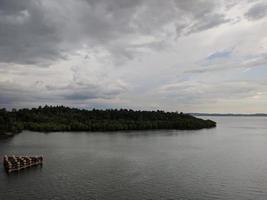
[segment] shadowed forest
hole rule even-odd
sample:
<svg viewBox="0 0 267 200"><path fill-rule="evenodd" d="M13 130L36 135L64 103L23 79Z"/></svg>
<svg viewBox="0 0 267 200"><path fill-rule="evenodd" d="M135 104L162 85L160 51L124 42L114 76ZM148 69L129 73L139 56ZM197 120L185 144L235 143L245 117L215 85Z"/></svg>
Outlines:
<svg viewBox="0 0 267 200"><path fill-rule="evenodd" d="M25 130L48 132L59 131L109 131L132 130L142 130L165 129L191 130L215 127L216 123L210 120L203 120L190 115L176 112L152 111L137 111L124 109L100 110L92 109L94 110L88 110L58 106L47 106L29 109L23 109L8 111L5 109L0 109L0 133L18 133Z"/></svg>

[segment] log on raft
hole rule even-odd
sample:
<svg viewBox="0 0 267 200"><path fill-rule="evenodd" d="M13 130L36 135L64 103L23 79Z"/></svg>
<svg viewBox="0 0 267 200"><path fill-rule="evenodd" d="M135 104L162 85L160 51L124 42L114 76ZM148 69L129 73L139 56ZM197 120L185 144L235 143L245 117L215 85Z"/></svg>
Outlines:
<svg viewBox="0 0 267 200"><path fill-rule="evenodd" d="M16 155L9 156L5 155L3 159L4 168L5 168L8 173L16 171L19 171L23 169L28 168L35 166L42 165L43 161L43 157L41 156L14 156Z"/></svg>

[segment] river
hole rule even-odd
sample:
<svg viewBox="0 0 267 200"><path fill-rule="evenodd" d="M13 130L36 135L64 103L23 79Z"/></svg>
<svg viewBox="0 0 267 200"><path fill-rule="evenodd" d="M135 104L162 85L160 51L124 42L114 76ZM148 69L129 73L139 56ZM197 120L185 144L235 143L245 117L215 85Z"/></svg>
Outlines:
<svg viewBox="0 0 267 200"><path fill-rule="evenodd" d="M208 117L217 122L217 128L194 131L161 130L157 131L140 131L109 133L74 133L70 132L42 133L25 131L10 139L0 141L0 200L70 199L72 200L85 199L114 200L146 200L150 199L157 200L161 199L172 200L182 199L189 200L233 199L237 200L252 199L267 199L267 117ZM44 166L23 170L18 173L6 174L3 168L2 158L4 154L27 155L44 155Z"/></svg>

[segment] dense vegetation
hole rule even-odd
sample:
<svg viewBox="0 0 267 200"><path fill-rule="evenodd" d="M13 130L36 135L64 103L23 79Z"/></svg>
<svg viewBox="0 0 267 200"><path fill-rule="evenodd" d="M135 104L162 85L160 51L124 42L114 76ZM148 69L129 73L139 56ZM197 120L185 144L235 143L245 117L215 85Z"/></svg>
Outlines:
<svg viewBox="0 0 267 200"><path fill-rule="evenodd" d="M208 128L215 127L216 123L210 120L205 120L193 117L193 116L186 114L174 112L154 111L136 111L124 109L116 110L83 110L61 106L45 106L37 108L7 111L4 109L0 109L0 133L10 132L15 133L23 130L42 131L46 132L55 131L107 131L130 130L166 129L181 129L179 130Z"/></svg>

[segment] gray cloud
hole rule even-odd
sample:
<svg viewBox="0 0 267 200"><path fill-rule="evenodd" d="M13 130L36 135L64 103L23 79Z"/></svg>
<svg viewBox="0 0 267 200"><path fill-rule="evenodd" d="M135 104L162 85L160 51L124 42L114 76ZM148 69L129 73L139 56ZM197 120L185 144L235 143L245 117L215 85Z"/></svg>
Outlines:
<svg viewBox="0 0 267 200"><path fill-rule="evenodd" d="M258 110L266 110L266 93L265 80L266 71L263 66L267 64L265 24L266 8L264 1L211 0L56 0L0 0L0 106L9 107L29 107L47 104L61 104L79 107L86 107L91 104L100 107L123 107L143 109L151 108L172 110L178 108L188 108L185 112L201 110L206 105L207 111L218 102L226 101L233 106L238 99L251 101ZM239 110L248 110L247 104L244 100ZM225 102L220 104L220 108L224 111Z"/></svg>
<svg viewBox="0 0 267 200"><path fill-rule="evenodd" d="M251 57L253 58L246 58L240 59L243 61L237 60L229 60L228 57L226 61L224 57L224 59L219 61L218 63L214 62L209 63L204 66L203 67L203 64L201 68L187 70L183 73L191 73L195 74L202 73L209 73L221 71L234 69L241 68L247 69L248 68L253 68L265 65L267 64L267 54L262 54L260 55L255 55Z"/></svg>
<svg viewBox="0 0 267 200"><path fill-rule="evenodd" d="M169 24L175 23L177 27L177 36L184 32L188 34L209 29L228 21L223 14L219 12L214 1L209 0L205 1L185 1L171 0L163 2L159 0L108 0L68 0L64 1L63 7L60 0L56 1L49 0L45 1L37 0L2 0L0 3L0 62L7 63L46 65L53 63L56 59L64 59L69 54L71 54L85 45L89 48L100 47L104 48L113 55L112 59L124 60L133 59L138 53L139 49L130 45L131 38L149 35L156 37L161 37L162 29ZM146 48L157 48L158 40L154 45L150 43ZM161 40L167 39L165 38L158 38Z"/></svg>
<svg viewBox="0 0 267 200"><path fill-rule="evenodd" d="M217 102L221 100L233 100L243 98L251 97L257 94L258 90L261 88L259 84L255 83L256 84L251 84L251 82L239 81L230 81L223 83L211 84L207 82L199 81L188 82L184 82L171 84L163 86L159 89L159 94L164 95L165 101L171 99L178 102L183 105L201 104L205 104Z"/></svg>
<svg viewBox="0 0 267 200"><path fill-rule="evenodd" d="M40 102L41 99L46 98L38 88L34 87L30 87L26 88L18 84L6 81L7 82L0 82L0 105L4 106L5 107L11 107L15 105L32 103L33 102Z"/></svg>
<svg viewBox="0 0 267 200"><path fill-rule="evenodd" d="M267 16L267 3L265 2L260 2L262 3L258 3L250 8L245 14L246 17L250 20L257 20L262 18L266 16Z"/></svg>
<svg viewBox="0 0 267 200"><path fill-rule="evenodd" d="M119 84L121 83L115 82L109 82L109 85L100 85L87 83L79 82L71 82L71 83L65 86L60 87L50 86L46 86L46 89L51 92L67 100L74 100L72 101L79 100L102 99L111 99L126 91L127 90L124 85Z"/></svg>
<svg viewBox="0 0 267 200"><path fill-rule="evenodd" d="M42 8L42 3L38 1L26 0L17 1L15 0L1 0L0 5L0 62L5 63L11 63L30 64L41 63L43 64L59 58L61 53L57 49L57 45L60 39L55 26L47 18L47 14Z"/></svg>
<svg viewBox="0 0 267 200"><path fill-rule="evenodd" d="M209 14L211 15L206 15L199 21L198 21L194 24L189 27L188 33L191 33L203 31L209 29L210 29L217 26L225 23L230 22L230 19L225 19L224 15L220 14Z"/></svg>
<svg viewBox="0 0 267 200"><path fill-rule="evenodd" d="M191 22L180 27L179 25L177 30L182 33L187 34L198 32L210 29L222 24L229 22L230 20L225 18L224 14L219 11L218 10L218 6L215 1L208 0L206 1L193 1L195 0L182 1L176 0L175 2L178 10L182 13L184 13L180 16L186 19Z"/></svg>
<svg viewBox="0 0 267 200"><path fill-rule="evenodd" d="M27 105L51 103L58 104L69 104L69 105L99 99L112 99L121 94L127 91L127 89L124 84L118 81L111 81L100 84L92 84L74 81L66 85L60 86L48 85L44 85L44 82L38 81L31 85L25 86L10 82L0 82L0 105L6 107L11 107L15 105L18 107L21 105Z"/></svg>

